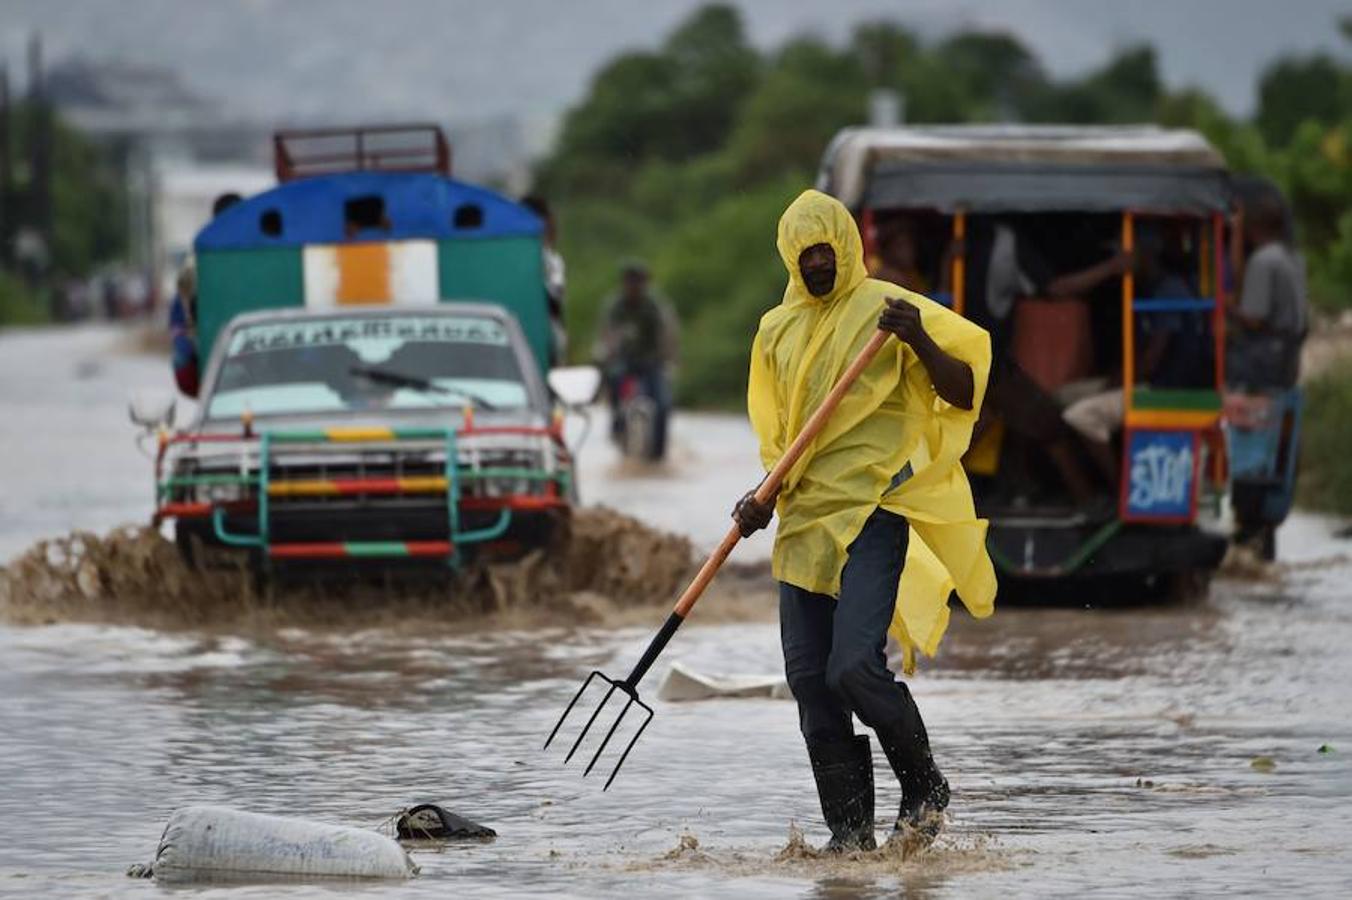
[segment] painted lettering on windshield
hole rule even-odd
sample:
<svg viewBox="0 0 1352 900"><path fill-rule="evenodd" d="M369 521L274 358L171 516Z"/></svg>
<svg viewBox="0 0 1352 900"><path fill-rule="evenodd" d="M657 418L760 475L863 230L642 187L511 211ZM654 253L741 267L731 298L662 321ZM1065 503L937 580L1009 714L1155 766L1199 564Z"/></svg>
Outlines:
<svg viewBox="0 0 1352 900"><path fill-rule="evenodd" d="M237 330L232 336L226 355L233 357L266 351L379 342L432 342L503 346L509 343L506 330L495 320L463 317L367 317L348 319L331 319L252 325Z"/></svg>

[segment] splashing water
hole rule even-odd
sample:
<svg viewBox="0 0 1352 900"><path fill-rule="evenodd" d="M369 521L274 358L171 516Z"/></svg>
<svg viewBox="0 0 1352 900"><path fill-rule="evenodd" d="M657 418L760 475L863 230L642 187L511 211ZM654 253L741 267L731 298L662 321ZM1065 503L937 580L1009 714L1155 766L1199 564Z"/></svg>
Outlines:
<svg viewBox="0 0 1352 900"><path fill-rule="evenodd" d="M423 618L488 621L519 627L567 612L577 623L588 623L624 606L650 607L667 599L693 571L692 547L686 538L648 527L635 519L604 508L578 510L564 539L515 561L472 565L455 576L420 583L380 585L279 585L262 590L241 563L231 568L197 569L186 564L173 544L152 528L127 526L101 536L86 532L40 541L0 571L0 619L14 623L105 622L175 629L286 626L359 628Z"/></svg>

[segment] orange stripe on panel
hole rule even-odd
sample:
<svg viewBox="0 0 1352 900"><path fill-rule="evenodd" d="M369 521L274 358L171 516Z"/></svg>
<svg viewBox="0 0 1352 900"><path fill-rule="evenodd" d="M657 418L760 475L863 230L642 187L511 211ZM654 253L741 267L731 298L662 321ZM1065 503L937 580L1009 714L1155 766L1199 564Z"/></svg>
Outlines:
<svg viewBox="0 0 1352 900"><path fill-rule="evenodd" d="M339 277L335 301L340 305L363 305L388 303L391 299L391 249L389 243L362 243L341 245L336 248Z"/></svg>
<svg viewBox="0 0 1352 900"><path fill-rule="evenodd" d="M1215 427L1220 418L1220 413L1216 411L1189 411L1132 409L1127 411L1124 422L1128 428L1199 430Z"/></svg>

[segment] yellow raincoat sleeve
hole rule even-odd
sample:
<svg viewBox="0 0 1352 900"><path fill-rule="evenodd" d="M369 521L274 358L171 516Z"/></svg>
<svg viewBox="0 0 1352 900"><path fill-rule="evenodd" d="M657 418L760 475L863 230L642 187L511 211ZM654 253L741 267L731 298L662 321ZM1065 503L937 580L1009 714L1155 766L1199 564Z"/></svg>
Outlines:
<svg viewBox="0 0 1352 900"><path fill-rule="evenodd" d="M928 414L920 422L919 441L910 455L914 476L884 498L883 507L908 517L912 531L891 630L904 649L906 671L914 669L916 651L933 656L949 623L948 597L954 590L971 614L981 619L992 614L997 580L985 546L987 523L977 517L961 458L968 448L984 395L991 362L989 336L983 329L929 299L905 292L906 298L921 307L924 329L946 353L967 363L973 374L973 405L968 411L949 404L934 394L927 372L917 358L910 354L904 378L907 393L929 400Z"/></svg>
<svg viewBox="0 0 1352 900"><path fill-rule="evenodd" d="M748 409L753 429L760 438L760 457L765 470L770 470L786 450L788 442L784 433L783 406L773 368L764 351L762 334L758 331L751 348L748 384Z"/></svg>

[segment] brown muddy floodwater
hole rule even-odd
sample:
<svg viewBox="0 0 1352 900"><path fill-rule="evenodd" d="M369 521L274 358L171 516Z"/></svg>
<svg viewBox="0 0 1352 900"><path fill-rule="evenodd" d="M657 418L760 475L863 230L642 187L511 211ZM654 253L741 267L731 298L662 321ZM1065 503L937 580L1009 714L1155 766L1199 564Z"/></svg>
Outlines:
<svg viewBox="0 0 1352 900"><path fill-rule="evenodd" d="M523 617L454 619L431 608L385 624L366 616L304 623L275 616L217 616L207 625L141 628L135 600L120 598L129 622L61 606L47 625L0 623L0 894L19 897L156 896L168 891L239 897L390 896L923 896L1273 894L1347 896L1352 879L1352 551L1325 520L1297 516L1280 535L1281 566L1216 580L1208 597L1191 604L1121 608L1001 609L985 623L959 616L938 660L924 662L912 685L955 793L949 830L932 851L913 859L816 860L792 832L796 822L811 845L824 837L792 703L766 699L665 703L609 793L539 749L545 733L586 670L626 670L665 611L638 614L626 600L617 629L545 600ZM121 411L128 388L168 378L161 361L126 355L115 331L0 335L0 555L10 560L41 538L144 520L150 483ZM496 842L413 851L423 875L408 883L376 885L298 884L168 888L121 874L151 856L165 819L175 807L200 802L375 827L403 805L436 800L498 829ZM730 499L757 474L746 426L733 418L690 416L677 421L675 462L662 473L622 472L594 434L584 461L585 495L707 545L722 531ZM775 673L782 667L770 591L747 581L733 622L716 594L697 611L646 685L651 696L669 661L715 673ZM880 766L879 815L895 805L895 784ZM742 556L764 556L763 537Z"/></svg>

